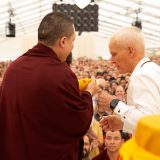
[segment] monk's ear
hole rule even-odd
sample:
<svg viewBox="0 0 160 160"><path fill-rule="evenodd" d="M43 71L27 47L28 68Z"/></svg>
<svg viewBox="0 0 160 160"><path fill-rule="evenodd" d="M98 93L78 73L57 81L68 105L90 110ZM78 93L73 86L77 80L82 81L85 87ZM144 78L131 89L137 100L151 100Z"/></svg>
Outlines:
<svg viewBox="0 0 160 160"><path fill-rule="evenodd" d="M68 38L64 36L60 38L59 44L61 48L64 48L65 46L66 38Z"/></svg>

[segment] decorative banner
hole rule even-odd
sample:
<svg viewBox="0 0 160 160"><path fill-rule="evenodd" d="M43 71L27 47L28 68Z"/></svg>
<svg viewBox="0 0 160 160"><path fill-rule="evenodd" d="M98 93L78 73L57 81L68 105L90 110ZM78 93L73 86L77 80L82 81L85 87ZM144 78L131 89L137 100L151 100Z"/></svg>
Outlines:
<svg viewBox="0 0 160 160"><path fill-rule="evenodd" d="M80 9L77 5L67 4L58 4L54 3L53 6L53 12L61 12L70 16L74 21L74 23L76 31L82 32L85 31L89 32L90 31L98 31L98 10L99 8L97 4L91 4L87 5L84 9Z"/></svg>

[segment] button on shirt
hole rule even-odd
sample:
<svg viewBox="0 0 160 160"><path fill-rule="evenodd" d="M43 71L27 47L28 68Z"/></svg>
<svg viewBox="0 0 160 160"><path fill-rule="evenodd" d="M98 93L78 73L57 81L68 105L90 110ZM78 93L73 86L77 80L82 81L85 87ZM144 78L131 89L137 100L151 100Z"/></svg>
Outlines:
<svg viewBox="0 0 160 160"><path fill-rule="evenodd" d="M156 64L154 62L148 61L151 60L147 57L145 57L138 63L133 72L130 78L129 83L127 94L127 105L124 103L120 101L116 107L114 111L115 113L119 115L124 123L124 125L123 129L127 131L132 133L134 130L136 124L139 119L140 118L145 115L154 114L160 114L160 67Z"/></svg>

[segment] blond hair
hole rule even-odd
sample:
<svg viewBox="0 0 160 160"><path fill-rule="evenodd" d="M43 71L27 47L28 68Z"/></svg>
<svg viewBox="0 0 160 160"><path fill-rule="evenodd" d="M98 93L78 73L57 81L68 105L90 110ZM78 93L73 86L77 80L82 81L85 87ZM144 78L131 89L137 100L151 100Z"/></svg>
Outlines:
<svg viewBox="0 0 160 160"><path fill-rule="evenodd" d="M110 40L110 43L114 41L119 47L124 47L122 48L129 47L133 47L136 51L136 52L140 54L144 54L145 48L145 44L144 35L141 29L140 29L136 27L131 26L129 27L125 27L121 29L115 33L113 35Z"/></svg>

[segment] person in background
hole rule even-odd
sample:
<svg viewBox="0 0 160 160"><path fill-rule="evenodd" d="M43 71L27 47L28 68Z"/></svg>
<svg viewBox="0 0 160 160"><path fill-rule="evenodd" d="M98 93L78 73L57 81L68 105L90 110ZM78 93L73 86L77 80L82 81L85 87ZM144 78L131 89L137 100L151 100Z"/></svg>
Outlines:
<svg viewBox="0 0 160 160"><path fill-rule="evenodd" d="M127 81L126 81L124 76L121 76L119 81L119 85L120 85L125 89Z"/></svg>
<svg viewBox="0 0 160 160"><path fill-rule="evenodd" d="M3 79L2 85L0 89L0 159L3 160L74 160L81 159L83 147L80 142L87 131L89 129L93 114L92 96L98 89L95 79L93 78L84 91L80 92L79 90L78 81L75 75L65 61L70 53L74 45L75 33L73 22L69 17L61 13L52 12L46 15L41 22L38 29L38 44L11 63L6 72Z"/></svg>
<svg viewBox="0 0 160 160"><path fill-rule="evenodd" d="M110 83L110 87L111 91L110 89L110 94L115 95L116 87L117 89L118 84L116 80L111 80ZM113 79L114 79L114 78L113 77Z"/></svg>
<svg viewBox="0 0 160 160"><path fill-rule="evenodd" d="M122 102L126 103L126 99L125 90L122 85L118 85L116 88L115 92L115 96L121 100Z"/></svg>
<svg viewBox="0 0 160 160"><path fill-rule="evenodd" d="M105 135L105 146L106 146L104 150L104 151L94 158L92 159L95 160L119 160L119 150L121 146L124 142L123 133L122 131L107 131Z"/></svg>
<svg viewBox="0 0 160 160"><path fill-rule="evenodd" d="M85 134L83 138L84 142L83 149L83 153L82 160L90 160L89 156L91 149L91 142L88 136L86 135Z"/></svg>
<svg viewBox="0 0 160 160"><path fill-rule="evenodd" d="M142 117L146 115L155 114L160 114L160 67L149 59L148 57L145 57L145 47L144 36L142 32L139 28L131 26L133 27L127 27L123 28L116 33L112 36L109 43L109 47L111 55L111 59L112 63L116 66L121 74L127 73L131 73L127 93L127 104L121 101L117 97L110 95L104 91L99 94L98 102L100 106L104 106L117 114L115 115L111 115L103 118L100 122L104 130L109 130L122 129L127 131L133 133L138 120Z"/></svg>
<svg viewBox="0 0 160 160"><path fill-rule="evenodd" d="M83 137L84 142L83 149L83 151L82 160L92 160L93 156L93 153L97 152L97 146L99 145L97 140L95 139L91 139L93 138L89 136L88 133Z"/></svg>

